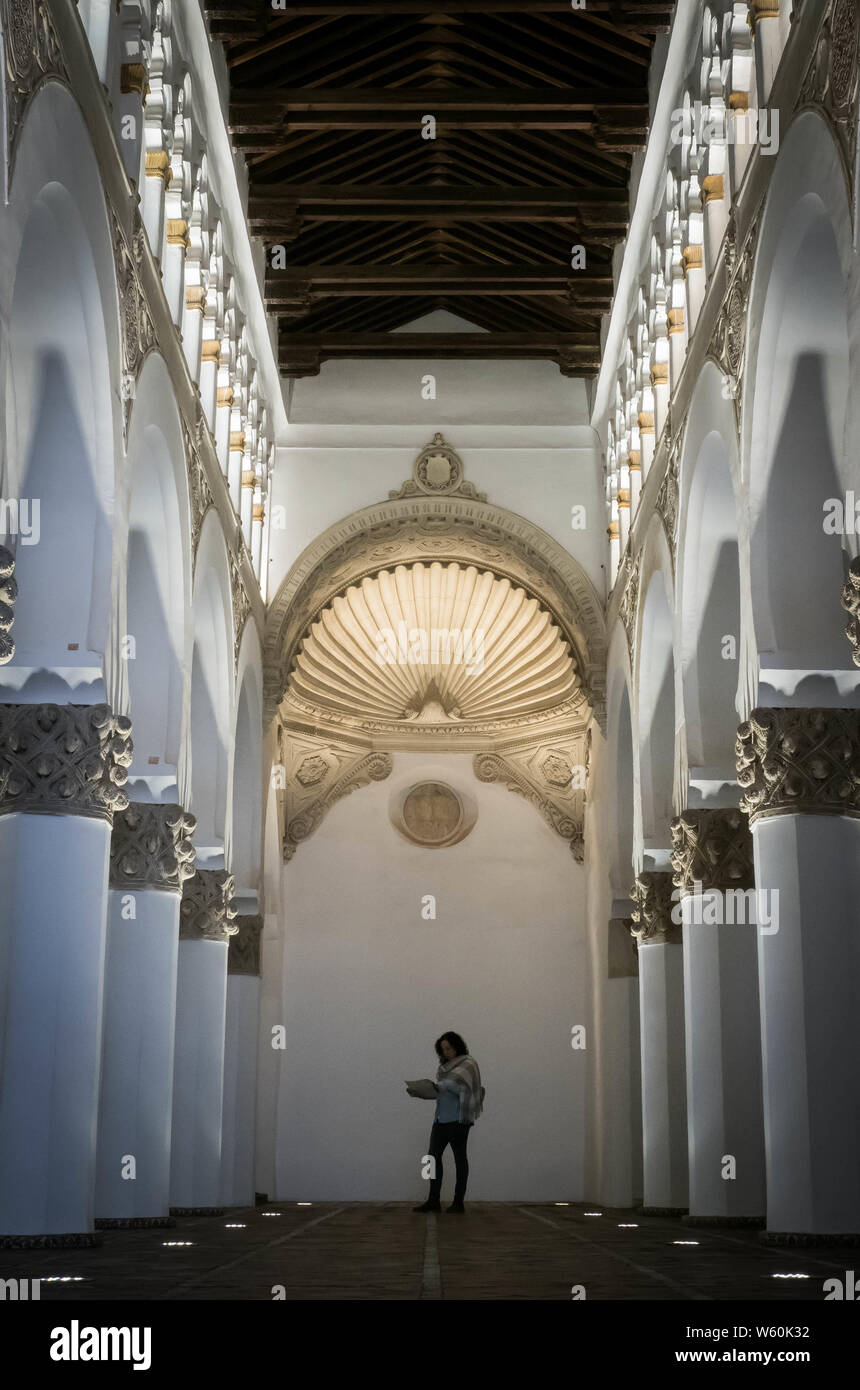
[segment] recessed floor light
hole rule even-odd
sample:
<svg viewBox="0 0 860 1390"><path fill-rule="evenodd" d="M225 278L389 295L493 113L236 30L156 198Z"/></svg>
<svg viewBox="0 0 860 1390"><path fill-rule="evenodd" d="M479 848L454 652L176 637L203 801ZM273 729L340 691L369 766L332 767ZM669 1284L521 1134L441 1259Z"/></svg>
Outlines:
<svg viewBox="0 0 860 1390"><path fill-rule="evenodd" d="M780 1279L807 1279L811 1277L805 1273L774 1273L769 1277Z"/></svg>
<svg viewBox="0 0 860 1390"><path fill-rule="evenodd" d="M601 1212L584 1212L583 1215L589 1217L598 1217L604 1214Z"/></svg>
<svg viewBox="0 0 860 1390"><path fill-rule="evenodd" d="M80 1282L85 1281L85 1276L49 1276L40 1278L40 1282Z"/></svg>
<svg viewBox="0 0 860 1390"><path fill-rule="evenodd" d="M690 1240L686 1241L682 1240L676 1240L672 1242L674 1245L685 1246L698 1246L699 1242L695 1240Z"/></svg>
<svg viewBox="0 0 860 1390"><path fill-rule="evenodd" d="M225 1223L225 1229L246 1229L246 1224L244 1223Z"/></svg>
<svg viewBox="0 0 860 1390"><path fill-rule="evenodd" d="M265 1217L277 1217L281 1215L281 1212L262 1212L261 1215Z"/></svg>
<svg viewBox="0 0 860 1390"><path fill-rule="evenodd" d="M556 1202L553 1204L557 1207L567 1207L571 1204L568 1202Z"/></svg>
<svg viewBox="0 0 860 1390"><path fill-rule="evenodd" d="M638 1223L618 1223L618 1229L638 1228Z"/></svg>
<svg viewBox="0 0 860 1390"><path fill-rule="evenodd" d="M176 1241L161 1242L164 1247L183 1247L192 1246L194 1242Z"/></svg>
<svg viewBox="0 0 860 1390"><path fill-rule="evenodd" d="M312 1206L312 1202L297 1202L297 1206L302 1207L308 1207Z"/></svg>

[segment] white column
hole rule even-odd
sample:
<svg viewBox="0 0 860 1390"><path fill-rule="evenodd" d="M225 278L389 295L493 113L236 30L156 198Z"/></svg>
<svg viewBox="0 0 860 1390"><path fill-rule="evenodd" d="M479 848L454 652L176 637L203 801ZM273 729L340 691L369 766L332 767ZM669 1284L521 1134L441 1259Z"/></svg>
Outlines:
<svg viewBox="0 0 860 1390"><path fill-rule="evenodd" d="M71 1246L93 1244L95 1152L102 1037L102 1000L110 834L113 813L129 804L122 788L131 760L130 721L114 716L107 705L77 706L42 705L0 705L0 773L5 788L0 806L0 1061L0 1234L30 1237L34 1245L54 1236Z"/></svg>
<svg viewBox="0 0 860 1390"><path fill-rule="evenodd" d="M235 920L238 932L229 943L222 1141L222 1203L226 1206L253 1206L255 1194L255 1173L254 1169L256 1114L257 1066L261 983L260 974L260 940L264 919L259 915L240 915Z"/></svg>
<svg viewBox="0 0 860 1390"><path fill-rule="evenodd" d="M228 937L234 933L232 906L233 877L222 870L200 870L184 887L181 906L177 996L170 1195L172 1215L220 1213L220 1193Z"/></svg>
<svg viewBox="0 0 860 1390"><path fill-rule="evenodd" d="M858 896L860 881L860 709L755 709L737 734L739 781L746 790L742 805L752 824L758 893L765 892L770 925L758 933L767 1183L767 1242L796 1244L831 1244L860 1237L860 1008L860 951L858 947Z"/></svg>
<svg viewBox="0 0 860 1390"><path fill-rule="evenodd" d="M111 843L111 870L106 953L104 1034L96 1188L97 1227L169 1225L170 1151L180 896L182 884L194 871L194 850L190 838L197 822L179 806L135 803L115 818Z"/></svg>
<svg viewBox="0 0 860 1390"><path fill-rule="evenodd" d="M688 810L673 822L673 866L683 914L683 939L690 1195L688 1225L764 1225L765 1199L764 1147L755 912L751 897L754 886L752 841L745 816L738 808Z"/></svg>
<svg viewBox="0 0 860 1390"><path fill-rule="evenodd" d="M633 916L639 947L641 1060L642 1069L643 1163L644 1211L653 1214L684 1214L688 1208L688 1184L684 1021L683 954L680 925L672 920L672 878L669 872L645 871L635 878Z"/></svg>
<svg viewBox="0 0 860 1390"><path fill-rule="evenodd" d="M632 918L616 917L608 921L607 980L603 990L603 1009L598 1100L601 1143L599 1201L611 1206L628 1207L642 1195L641 1077L638 960L637 939L631 935Z"/></svg>

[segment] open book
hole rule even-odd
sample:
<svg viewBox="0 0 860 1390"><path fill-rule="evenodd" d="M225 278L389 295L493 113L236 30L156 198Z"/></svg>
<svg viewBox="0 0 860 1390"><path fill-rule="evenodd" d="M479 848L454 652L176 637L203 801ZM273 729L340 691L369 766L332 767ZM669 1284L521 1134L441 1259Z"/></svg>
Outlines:
<svg viewBox="0 0 860 1390"><path fill-rule="evenodd" d="M436 1099L439 1093L435 1083L431 1080L427 1079L419 1079L421 1080L406 1081L407 1093L417 1098L428 1099Z"/></svg>

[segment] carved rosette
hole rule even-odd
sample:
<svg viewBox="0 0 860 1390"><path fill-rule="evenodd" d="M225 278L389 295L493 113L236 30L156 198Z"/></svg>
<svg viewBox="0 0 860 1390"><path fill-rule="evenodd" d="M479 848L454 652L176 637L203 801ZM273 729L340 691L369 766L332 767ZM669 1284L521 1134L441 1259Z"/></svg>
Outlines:
<svg viewBox="0 0 860 1390"><path fill-rule="evenodd" d="M847 578L842 591L842 606L851 615L845 630L852 646L852 657L855 665L860 666L860 558L855 558L850 564Z"/></svg>
<svg viewBox="0 0 860 1390"><path fill-rule="evenodd" d="M226 942L240 930L234 923L236 913L233 903L234 877L228 871L199 869L183 886L180 910L180 939Z"/></svg>
<svg viewBox="0 0 860 1390"><path fill-rule="evenodd" d="M131 720L114 714L108 705L0 704L0 814L16 813L81 816L112 821L115 813L126 810L129 803L124 789L132 759Z"/></svg>
<svg viewBox="0 0 860 1390"><path fill-rule="evenodd" d="M824 814L860 817L860 709L822 708L756 708L738 730L736 749L739 783L746 790L740 805L753 822L760 818L791 814Z"/></svg>
<svg viewBox="0 0 860 1390"><path fill-rule="evenodd" d="M473 770L477 779L485 783L501 782L508 790L521 796L538 810L553 831L567 841L576 863L584 862L584 790L571 790L570 781L575 766L584 766L579 754L580 744L584 755L584 734L575 747L563 755L556 751L548 754L542 749L510 749L500 753L480 753L473 756ZM553 770L565 765L568 776L564 791L547 774L547 764Z"/></svg>
<svg viewBox="0 0 860 1390"><path fill-rule="evenodd" d="M18 593L17 582L14 577L15 560L13 554L4 546L0 545L0 665L7 664L15 655L15 645L10 635L14 618L13 606Z"/></svg>
<svg viewBox="0 0 860 1390"><path fill-rule="evenodd" d="M7 137L10 154L10 181L18 131L27 104L39 85L49 76L68 77L67 71L50 11L50 5L41 0L0 0L5 59L5 83L7 114Z"/></svg>
<svg viewBox="0 0 860 1390"><path fill-rule="evenodd" d="M643 871L635 878L631 890L634 906L631 915L633 923L632 930L637 939L639 947L655 944L680 944L682 940L681 923L673 921L672 914L675 904L672 896L674 889L672 874L668 871Z"/></svg>
<svg viewBox="0 0 860 1390"><path fill-rule="evenodd" d="M110 850L110 886L118 890L141 891L156 890L179 892L195 872L195 851L191 838L196 828L196 819L177 804L154 804L133 802L114 818Z"/></svg>
<svg viewBox="0 0 860 1390"><path fill-rule="evenodd" d="M228 962L228 973L260 977L261 971L260 949L263 920L262 915L240 915L235 918L235 925L238 929L229 941Z"/></svg>
<svg viewBox="0 0 860 1390"><path fill-rule="evenodd" d="M673 846L671 857L675 884L682 894L723 891L735 888L746 890L755 886L752 837L748 819L739 808L698 808L686 811L671 822Z"/></svg>

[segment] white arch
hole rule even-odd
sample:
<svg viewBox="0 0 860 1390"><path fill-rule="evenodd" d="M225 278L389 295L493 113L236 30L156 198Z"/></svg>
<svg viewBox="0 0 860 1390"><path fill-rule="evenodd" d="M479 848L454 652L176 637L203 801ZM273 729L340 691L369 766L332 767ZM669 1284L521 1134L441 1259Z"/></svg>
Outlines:
<svg viewBox="0 0 860 1390"><path fill-rule="evenodd" d="M255 625L250 620L246 625L241 644L236 682L237 695L231 783L231 806L228 862L235 879L235 891L244 911L255 911L261 882L263 778L263 703L263 676L261 647Z"/></svg>
<svg viewBox="0 0 860 1390"><path fill-rule="evenodd" d="M628 898L634 873L633 866L635 835L635 808L638 798L638 763L634 755L632 682L629 656L623 624L617 623L610 644L607 677L607 746L610 754L606 764L608 776L607 821L609 835L608 862L612 898Z"/></svg>
<svg viewBox="0 0 860 1390"><path fill-rule="evenodd" d="M648 530L642 550L634 670L635 689L634 728L634 756L638 763L638 795L637 833L633 851L638 865L643 854L649 854L657 867L663 867L671 842L669 825L674 812L676 789L680 770L676 765L676 670L674 632L674 595L669 548L660 518L655 516Z"/></svg>
<svg viewBox="0 0 860 1390"><path fill-rule="evenodd" d="M233 629L232 603L226 547L218 516L213 508L204 522L197 555L192 606L192 646L190 656L190 809L198 821L195 839L198 861L202 867L225 868L229 757L234 724Z"/></svg>
<svg viewBox="0 0 860 1390"><path fill-rule="evenodd" d="M10 205L0 211L0 239L16 272L1 292L0 315L10 328L0 350L6 409L2 495L39 514L38 543L28 544L20 526L15 555L20 597L16 606L16 659L4 672L3 689L21 699L118 700L116 627L111 604L112 578L118 559L112 525L115 506L115 460L120 452L118 300L108 218L98 166L81 113L69 93L57 83L48 83L33 101L20 133Z"/></svg>
<svg viewBox="0 0 860 1390"><path fill-rule="evenodd" d="M130 716L133 724L134 760L130 775L131 796L137 800L177 801L184 689L183 669L187 626L190 613L190 516L183 440L179 414L166 365L160 355L150 354L142 370L131 415L125 484L128 519L128 537L124 628Z"/></svg>
<svg viewBox="0 0 860 1390"><path fill-rule="evenodd" d="M804 672L839 671L851 668L840 598L843 570L842 537L825 532L826 503L851 485L848 453L849 393L858 324L848 320L851 243L850 213L838 151L822 117L804 112L792 126L778 159L765 207L749 306L750 337L744 403L744 469L748 490L750 525L750 574L762 687L758 698L761 703L843 703L833 680L804 677Z"/></svg>

